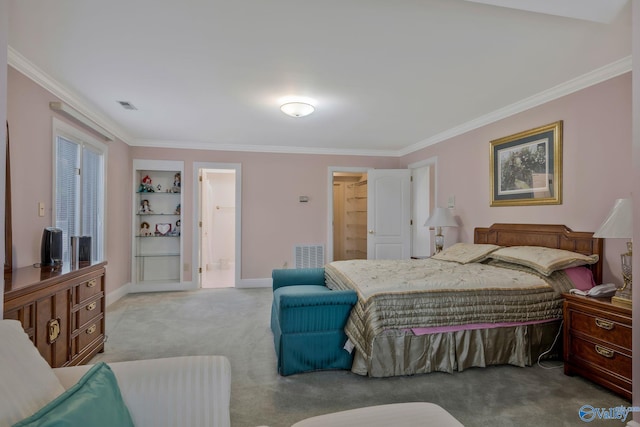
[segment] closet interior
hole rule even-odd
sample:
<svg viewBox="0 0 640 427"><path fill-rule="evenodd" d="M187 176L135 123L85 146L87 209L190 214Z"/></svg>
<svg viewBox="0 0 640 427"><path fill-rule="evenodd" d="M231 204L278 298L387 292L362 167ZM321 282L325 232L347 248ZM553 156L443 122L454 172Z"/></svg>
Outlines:
<svg viewBox="0 0 640 427"><path fill-rule="evenodd" d="M333 176L333 251L333 260L367 259L367 173L335 172Z"/></svg>

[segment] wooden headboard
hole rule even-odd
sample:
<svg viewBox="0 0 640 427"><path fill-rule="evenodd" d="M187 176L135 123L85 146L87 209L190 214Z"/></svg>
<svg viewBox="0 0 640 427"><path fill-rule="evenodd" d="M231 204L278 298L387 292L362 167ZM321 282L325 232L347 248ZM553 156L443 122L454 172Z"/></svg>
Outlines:
<svg viewBox="0 0 640 427"><path fill-rule="evenodd" d="M602 239L593 237L593 232L575 232L563 225L535 224L512 224L498 223L486 228L479 227L474 229L474 242L481 244L494 244L502 246L540 246L567 250L587 255L596 254L600 257L599 261L591 266L596 284L602 283L603 243Z"/></svg>

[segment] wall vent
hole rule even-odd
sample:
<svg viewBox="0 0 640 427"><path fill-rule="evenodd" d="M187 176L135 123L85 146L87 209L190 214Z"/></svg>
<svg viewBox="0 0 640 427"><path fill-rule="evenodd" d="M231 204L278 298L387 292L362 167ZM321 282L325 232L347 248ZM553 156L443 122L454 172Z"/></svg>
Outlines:
<svg viewBox="0 0 640 427"><path fill-rule="evenodd" d="M324 266L324 245L296 245L294 248L295 269L304 268L319 268Z"/></svg>

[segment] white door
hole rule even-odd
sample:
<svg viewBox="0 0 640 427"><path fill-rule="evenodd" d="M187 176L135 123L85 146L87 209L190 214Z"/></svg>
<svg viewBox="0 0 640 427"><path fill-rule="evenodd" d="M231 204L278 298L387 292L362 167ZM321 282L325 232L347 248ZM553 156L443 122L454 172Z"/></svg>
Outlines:
<svg viewBox="0 0 640 427"><path fill-rule="evenodd" d="M241 164L194 162L194 184L193 273L193 282L199 287L207 288L216 287L232 287L237 285L241 279L241 182Z"/></svg>
<svg viewBox="0 0 640 427"><path fill-rule="evenodd" d="M368 185L367 228L368 232L367 245L367 259L410 259L411 239L410 211L411 207L411 182L409 169L393 170L378 170L368 171Z"/></svg>

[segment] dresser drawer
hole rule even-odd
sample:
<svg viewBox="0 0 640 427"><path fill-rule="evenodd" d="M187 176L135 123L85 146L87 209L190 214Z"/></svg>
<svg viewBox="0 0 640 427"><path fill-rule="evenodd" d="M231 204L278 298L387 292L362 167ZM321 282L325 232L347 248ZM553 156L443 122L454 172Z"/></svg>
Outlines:
<svg viewBox="0 0 640 427"><path fill-rule="evenodd" d="M630 351L632 347L632 331L631 327L617 322L611 318L605 318L589 313L571 310L569 315L572 332L580 333L609 343L613 343Z"/></svg>
<svg viewBox="0 0 640 427"><path fill-rule="evenodd" d="M76 286L76 304L81 304L96 295L102 292L102 276L98 277L95 277L84 282Z"/></svg>
<svg viewBox="0 0 640 427"><path fill-rule="evenodd" d="M72 339L72 357L74 357L81 353L84 349L98 339L102 341L104 340L104 316L99 316L99 317L84 325L82 327Z"/></svg>
<svg viewBox="0 0 640 427"><path fill-rule="evenodd" d="M102 314L103 298L99 296L98 298L86 303L80 307L77 311L73 312L72 316L73 320L72 326L72 330L76 330Z"/></svg>

